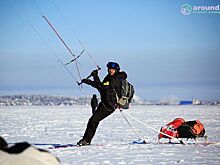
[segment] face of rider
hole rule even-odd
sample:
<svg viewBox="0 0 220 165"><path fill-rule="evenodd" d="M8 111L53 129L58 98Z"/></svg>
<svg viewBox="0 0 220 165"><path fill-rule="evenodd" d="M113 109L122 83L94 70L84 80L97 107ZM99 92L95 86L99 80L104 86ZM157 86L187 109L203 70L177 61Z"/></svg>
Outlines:
<svg viewBox="0 0 220 165"><path fill-rule="evenodd" d="M111 68L108 68L108 74L112 76L116 73L116 70Z"/></svg>

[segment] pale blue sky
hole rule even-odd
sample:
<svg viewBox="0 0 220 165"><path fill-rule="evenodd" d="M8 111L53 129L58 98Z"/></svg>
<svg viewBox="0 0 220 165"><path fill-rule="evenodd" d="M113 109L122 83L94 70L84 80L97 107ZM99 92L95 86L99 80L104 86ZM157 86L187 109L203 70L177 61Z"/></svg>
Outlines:
<svg viewBox="0 0 220 165"><path fill-rule="evenodd" d="M193 5L220 5L216 0L205 1L171 1L123 0L34 0L2 0L0 3L0 18L1 22L0 31L0 94L44 94L67 95L90 95L95 91L89 87L83 86L83 90L80 91L74 81L51 53L50 49L45 45L27 21L31 22L34 27L46 41L63 62L67 62L71 60L71 56L40 15L46 15L75 54L79 54L82 49L76 38L60 16L53 3L55 3L82 42L88 47L94 58L101 68L100 77L103 78L107 72L105 66L108 61L117 61L128 74L129 81L134 84L137 95L150 100L177 97L181 99L190 99L193 97L211 100L216 99L220 99L220 44L219 40L220 34L220 14L192 14L188 16L182 15L180 11L181 5L187 3ZM79 58L80 68L80 72L84 78L96 67L86 53ZM77 78L75 65L70 65L69 68Z"/></svg>

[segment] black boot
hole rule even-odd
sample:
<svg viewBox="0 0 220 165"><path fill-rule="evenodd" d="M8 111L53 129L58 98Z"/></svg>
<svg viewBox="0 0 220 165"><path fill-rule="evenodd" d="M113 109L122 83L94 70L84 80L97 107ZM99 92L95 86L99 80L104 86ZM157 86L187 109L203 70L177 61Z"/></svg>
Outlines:
<svg viewBox="0 0 220 165"><path fill-rule="evenodd" d="M78 146L83 146L90 145L92 143L90 142L85 141L87 140L82 139L78 142L77 143Z"/></svg>

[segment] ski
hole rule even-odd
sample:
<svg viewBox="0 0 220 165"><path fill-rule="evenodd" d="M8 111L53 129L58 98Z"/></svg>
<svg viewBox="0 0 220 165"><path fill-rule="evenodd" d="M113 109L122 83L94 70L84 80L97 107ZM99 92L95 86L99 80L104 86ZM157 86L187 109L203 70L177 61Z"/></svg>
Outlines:
<svg viewBox="0 0 220 165"><path fill-rule="evenodd" d="M48 149L52 149L65 148L80 147L82 147L76 144L70 144L72 143L67 144L63 144L51 143L53 144L47 143L32 143L33 146L38 147L42 147ZM91 145L86 145L89 146L105 146L101 144L93 144Z"/></svg>
<svg viewBox="0 0 220 165"><path fill-rule="evenodd" d="M129 143L113 144L94 144L83 146L78 146L77 144L69 143L65 144L59 143L29 143L33 146L38 147L36 148L49 149L59 149L66 148L83 147L105 147L103 146L109 147L107 146L121 145L125 146L126 145L159 145L183 145L183 144L175 142L149 142L138 140L136 140ZM205 146L214 145L220 145L220 142L185 142L186 145ZM7 143L12 145L16 143L14 143Z"/></svg>
<svg viewBox="0 0 220 165"><path fill-rule="evenodd" d="M80 146L76 144L68 143L70 144L68 144L52 143L32 143L30 144L36 147L42 147L48 149L52 149L65 148L80 147L86 147L84 146ZM118 144L121 145L129 145L144 144L153 144L148 142L142 141L132 141L132 142L124 144ZM90 146L107 146L116 145L114 144L93 144L89 145L85 145L89 147Z"/></svg>

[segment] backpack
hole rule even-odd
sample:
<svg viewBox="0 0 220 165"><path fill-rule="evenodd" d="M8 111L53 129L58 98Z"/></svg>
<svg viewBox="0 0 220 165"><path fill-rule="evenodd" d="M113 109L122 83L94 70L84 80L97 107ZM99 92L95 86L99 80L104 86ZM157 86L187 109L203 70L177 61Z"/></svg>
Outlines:
<svg viewBox="0 0 220 165"><path fill-rule="evenodd" d="M126 109L130 108L129 107L129 103L130 104L133 98L134 94L134 89L133 85L130 84L127 80L121 79L121 85L120 90L121 98L119 98L117 93L115 92L116 93L117 103L119 106L119 108Z"/></svg>
<svg viewBox="0 0 220 165"><path fill-rule="evenodd" d="M193 120L195 121L188 121L184 123L184 124L179 127L178 126L179 137L184 138L191 138L204 137L205 133L205 129L202 123L198 120Z"/></svg>

